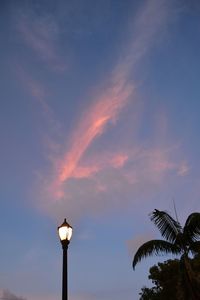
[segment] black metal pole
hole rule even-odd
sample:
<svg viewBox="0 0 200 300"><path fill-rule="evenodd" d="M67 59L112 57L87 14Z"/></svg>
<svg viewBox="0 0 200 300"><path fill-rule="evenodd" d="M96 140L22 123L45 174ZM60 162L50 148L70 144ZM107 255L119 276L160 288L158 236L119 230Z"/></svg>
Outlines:
<svg viewBox="0 0 200 300"><path fill-rule="evenodd" d="M69 242L68 241L64 241L64 243L62 243L63 253L63 272L62 277L63 275L62 282L62 300L68 300L68 281L67 266L68 268L67 263L67 254L68 246Z"/></svg>

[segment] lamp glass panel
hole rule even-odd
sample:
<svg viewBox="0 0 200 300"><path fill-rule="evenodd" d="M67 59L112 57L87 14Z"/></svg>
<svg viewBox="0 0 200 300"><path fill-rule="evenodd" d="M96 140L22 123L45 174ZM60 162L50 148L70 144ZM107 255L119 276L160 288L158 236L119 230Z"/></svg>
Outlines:
<svg viewBox="0 0 200 300"><path fill-rule="evenodd" d="M67 238L70 242L70 240L72 236L72 228L70 226L68 229L68 238Z"/></svg>
<svg viewBox="0 0 200 300"><path fill-rule="evenodd" d="M59 236L61 241L66 240L70 241L69 240L71 239L72 233L72 229L71 227L63 226L64 227L60 227L59 230Z"/></svg>

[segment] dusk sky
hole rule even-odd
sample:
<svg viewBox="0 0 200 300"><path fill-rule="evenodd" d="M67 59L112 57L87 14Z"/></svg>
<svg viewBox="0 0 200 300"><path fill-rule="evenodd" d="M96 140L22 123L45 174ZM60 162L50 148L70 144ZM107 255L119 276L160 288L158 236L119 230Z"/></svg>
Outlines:
<svg viewBox="0 0 200 300"><path fill-rule="evenodd" d="M132 270L132 261L134 253L143 242L160 236L147 216L153 209L166 210L174 216L174 201L181 223L191 212L199 211L200 204L200 0L0 0L0 77L0 130L1 136L0 159L0 298L12 300L61 300L62 250L57 233L57 228L66 218L73 228L73 234L69 249L69 300L138 300L141 286L148 285L148 268L157 262L171 257L158 257L145 259Z"/></svg>

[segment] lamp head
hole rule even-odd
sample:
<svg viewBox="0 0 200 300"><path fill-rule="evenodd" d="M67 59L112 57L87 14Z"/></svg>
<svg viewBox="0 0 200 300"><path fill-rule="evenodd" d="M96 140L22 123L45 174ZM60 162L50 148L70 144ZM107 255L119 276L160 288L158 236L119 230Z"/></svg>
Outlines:
<svg viewBox="0 0 200 300"><path fill-rule="evenodd" d="M72 228L66 221L66 219L64 219L64 221L58 228L58 232L60 240L62 244L62 245L66 244L68 245L71 239L72 235Z"/></svg>

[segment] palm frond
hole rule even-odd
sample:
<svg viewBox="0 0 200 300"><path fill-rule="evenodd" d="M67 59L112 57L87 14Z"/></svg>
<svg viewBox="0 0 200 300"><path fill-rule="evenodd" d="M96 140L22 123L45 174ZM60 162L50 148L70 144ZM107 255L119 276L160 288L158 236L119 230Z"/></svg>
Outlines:
<svg viewBox="0 0 200 300"><path fill-rule="evenodd" d="M189 238L194 241L198 240L200 237L200 213L196 212L191 214L190 214L187 219L183 230L184 234L185 235Z"/></svg>
<svg viewBox="0 0 200 300"><path fill-rule="evenodd" d="M157 227L161 233L162 236L168 241L172 243L174 243L176 240L177 235L181 232L182 232L182 228L179 222L173 219L168 213L164 211L160 211L156 209L150 214L150 218L154 223Z"/></svg>
<svg viewBox="0 0 200 300"><path fill-rule="evenodd" d="M162 253L167 254L172 253L170 254L177 255L183 252L181 252L181 248L169 242L162 240L151 240L145 243L141 246L139 248L134 256L133 262L132 265L134 270L136 265L136 264L142 260L144 258L153 254L158 255Z"/></svg>
<svg viewBox="0 0 200 300"><path fill-rule="evenodd" d="M193 241L195 242L191 242L190 247L190 251L191 251L193 255L200 254L200 241Z"/></svg>

